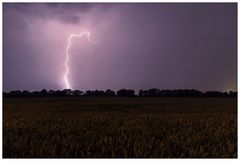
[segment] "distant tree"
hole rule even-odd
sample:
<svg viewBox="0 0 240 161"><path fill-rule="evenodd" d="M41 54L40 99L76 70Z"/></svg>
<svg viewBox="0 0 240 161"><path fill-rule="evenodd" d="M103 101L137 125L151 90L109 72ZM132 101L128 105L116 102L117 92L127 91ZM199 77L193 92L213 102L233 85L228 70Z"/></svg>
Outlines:
<svg viewBox="0 0 240 161"><path fill-rule="evenodd" d="M56 92L56 96L65 96L65 93L63 91L57 90L58 91L54 91Z"/></svg>
<svg viewBox="0 0 240 161"><path fill-rule="evenodd" d="M193 89L190 91L191 96L190 94L190 96L196 97L201 96L203 96L203 93L197 90Z"/></svg>
<svg viewBox="0 0 240 161"><path fill-rule="evenodd" d="M152 97L161 96L161 90L154 88L147 90L142 90L142 88L139 92L139 96Z"/></svg>
<svg viewBox="0 0 240 161"><path fill-rule="evenodd" d="M117 96L126 97L130 97L135 96L135 94L134 90L126 89L122 89L117 91Z"/></svg>
<svg viewBox="0 0 240 161"><path fill-rule="evenodd" d="M94 96L105 96L105 92L102 90L95 90L94 92Z"/></svg>
<svg viewBox="0 0 240 161"><path fill-rule="evenodd" d="M85 96L92 96L92 94L93 96L92 91L88 90L85 92Z"/></svg>
<svg viewBox="0 0 240 161"><path fill-rule="evenodd" d="M16 90L14 91L10 91L9 95L10 97L14 97L21 96L21 91L20 90Z"/></svg>
<svg viewBox="0 0 240 161"><path fill-rule="evenodd" d="M52 90L49 90L48 95L51 96L56 96L56 91Z"/></svg>
<svg viewBox="0 0 240 161"><path fill-rule="evenodd" d="M237 92L230 91L229 94L230 97L237 97Z"/></svg>
<svg viewBox="0 0 240 161"><path fill-rule="evenodd" d="M144 92L141 88L141 91L140 89L138 95L142 97L144 96Z"/></svg>
<svg viewBox="0 0 240 161"><path fill-rule="evenodd" d="M40 96L47 96L48 95L48 91L46 89L43 89L42 91L41 89Z"/></svg>
<svg viewBox="0 0 240 161"><path fill-rule="evenodd" d="M36 97L40 96L40 92L37 91L33 91L31 94L31 96Z"/></svg>
<svg viewBox="0 0 240 161"><path fill-rule="evenodd" d="M110 89L108 89L105 91L101 90L97 90L93 91L87 90L84 94L84 92L79 90L75 90L73 91L69 89L65 89L61 91L59 90L55 91L50 89L49 93L46 89L44 89L39 92L39 91L30 92L26 90L25 90L21 92L20 90L10 91L9 93L3 92L3 96L6 97L33 97L52 96L56 96L61 97L68 96L89 96L93 97L104 96L111 96L130 97L135 96L135 91L130 89L121 89L116 92L116 93ZM195 97L200 97L204 96L209 97L237 97L237 92L230 91L228 94L228 92L210 91L203 93L197 90L193 89L176 89L172 90L166 89L168 90L162 90L154 88L153 88L147 90L143 90L143 89L139 90L138 96L143 97Z"/></svg>
<svg viewBox="0 0 240 161"><path fill-rule="evenodd" d="M31 93L29 91L25 90L21 93L21 96L26 97L32 96L31 95Z"/></svg>
<svg viewBox="0 0 240 161"><path fill-rule="evenodd" d="M220 97L224 96L224 93L216 91L207 91L206 93L205 91L205 96L210 97Z"/></svg>
<svg viewBox="0 0 240 161"><path fill-rule="evenodd" d="M71 89L64 89L63 91L63 95L66 96L73 96L73 93Z"/></svg>
<svg viewBox="0 0 240 161"><path fill-rule="evenodd" d="M84 92L79 90L74 90L73 93L74 96L80 96L84 95Z"/></svg>
<svg viewBox="0 0 240 161"><path fill-rule="evenodd" d="M115 96L115 92L110 89L107 89L105 93L106 96Z"/></svg>

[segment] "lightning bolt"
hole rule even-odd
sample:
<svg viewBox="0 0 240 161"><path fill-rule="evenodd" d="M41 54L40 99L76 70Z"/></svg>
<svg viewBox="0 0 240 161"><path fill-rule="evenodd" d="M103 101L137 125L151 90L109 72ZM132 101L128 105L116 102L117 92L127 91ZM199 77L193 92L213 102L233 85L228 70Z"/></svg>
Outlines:
<svg viewBox="0 0 240 161"><path fill-rule="evenodd" d="M82 32L79 34L71 34L68 36L67 43L66 52L65 50L66 55L65 62L64 61L65 67L64 80L65 84L65 88L67 89L71 89L71 86L69 80L68 81L69 68L68 64L69 60L69 56L70 52L69 51L71 46L71 42L73 38L80 38L84 36L86 36L88 42L90 42L90 41L95 44L101 42L99 41L95 41L91 39L91 32L85 31L83 32Z"/></svg>

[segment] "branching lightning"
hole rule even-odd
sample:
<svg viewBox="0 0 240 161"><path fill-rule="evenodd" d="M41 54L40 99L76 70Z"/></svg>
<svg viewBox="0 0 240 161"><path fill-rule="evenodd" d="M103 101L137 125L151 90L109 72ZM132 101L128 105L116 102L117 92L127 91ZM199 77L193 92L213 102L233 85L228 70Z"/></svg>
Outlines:
<svg viewBox="0 0 240 161"><path fill-rule="evenodd" d="M71 89L71 86L69 80L68 81L69 68L68 64L69 60L69 53L70 55L69 51L71 46L71 40L74 38L80 38L84 36L86 36L88 42L90 42L90 41L95 44L101 41L95 41L91 39L91 32L83 31L85 32L81 32L80 34L72 34L68 36L67 43L66 52L65 50L66 54L65 63L64 62L65 66L65 71L64 76L65 88L67 89Z"/></svg>

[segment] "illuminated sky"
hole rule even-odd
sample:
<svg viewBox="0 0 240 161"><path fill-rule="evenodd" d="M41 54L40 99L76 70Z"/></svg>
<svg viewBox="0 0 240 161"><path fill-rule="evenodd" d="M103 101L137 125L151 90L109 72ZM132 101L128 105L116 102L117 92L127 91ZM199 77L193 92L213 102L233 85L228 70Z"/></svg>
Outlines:
<svg viewBox="0 0 240 161"><path fill-rule="evenodd" d="M74 38L69 51L69 71L68 78L73 89L90 90L100 89L105 90L109 88L115 90L123 88L140 89L158 88L163 89L197 89L202 91L211 90L237 90L237 3L213 4L189 4L185 3L179 4L173 4L160 3L156 4L112 3L93 4L73 3L64 4L58 3L51 4L37 3L11 3L4 3L3 8L3 90L7 91L21 89L31 91L45 89L62 89L66 87L64 80L67 39L70 34L79 34L83 31L91 32L92 38L101 43L89 43L86 37Z"/></svg>

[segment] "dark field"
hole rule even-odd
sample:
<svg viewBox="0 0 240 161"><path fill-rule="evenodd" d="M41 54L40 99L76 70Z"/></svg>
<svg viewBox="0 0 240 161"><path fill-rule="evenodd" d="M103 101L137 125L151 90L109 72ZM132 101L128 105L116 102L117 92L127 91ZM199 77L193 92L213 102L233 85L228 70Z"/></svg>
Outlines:
<svg viewBox="0 0 240 161"><path fill-rule="evenodd" d="M237 98L133 98L105 97L93 98L81 97L79 98L3 98L3 158L10 158L21 157L28 158L38 157L85 158L113 157L120 158L126 157L157 158L177 158L181 157L214 158L237 158Z"/></svg>

